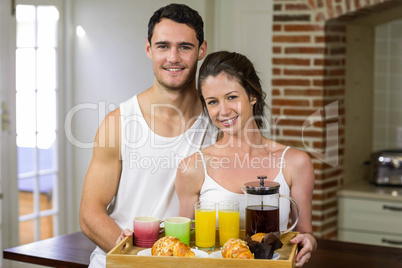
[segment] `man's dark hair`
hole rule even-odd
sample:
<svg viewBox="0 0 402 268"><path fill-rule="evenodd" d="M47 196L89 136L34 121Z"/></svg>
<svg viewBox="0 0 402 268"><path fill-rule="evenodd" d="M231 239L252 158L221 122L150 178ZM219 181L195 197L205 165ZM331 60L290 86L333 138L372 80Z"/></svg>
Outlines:
<svg viewBox="0 0 402 268"><path fill-rule="evenodd" d="M151 38L152 38L155 26L158 23L164 18L169 19L175 22L185 24L195 30L196 36L199 42L200 47L204 40L204 33L203 28L204 24L202 19L198 12L187 6L183 4L170 4L157 10L150 19L148 25L148 40L151 45Z"/></svg>

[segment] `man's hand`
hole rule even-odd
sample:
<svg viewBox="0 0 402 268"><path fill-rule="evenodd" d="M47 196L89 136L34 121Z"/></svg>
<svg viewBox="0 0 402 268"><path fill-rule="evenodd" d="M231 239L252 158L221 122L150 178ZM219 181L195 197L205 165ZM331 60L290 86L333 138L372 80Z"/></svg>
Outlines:
<svg viewBox="0 0 402 268"><path fill-rule="evenodd" d="M124 238L128 236L132 236L133 234L133 232L128 229L124 229L121 233L121 234L118 238L115 243L115 245L119 244Z"/></svg>

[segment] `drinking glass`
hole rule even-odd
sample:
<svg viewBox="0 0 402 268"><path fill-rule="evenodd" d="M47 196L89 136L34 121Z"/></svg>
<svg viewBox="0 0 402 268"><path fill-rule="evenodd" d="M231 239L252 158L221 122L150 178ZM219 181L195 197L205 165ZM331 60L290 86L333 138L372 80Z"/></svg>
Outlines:
<svg viewBox="0 0 402 268"><path fill-rule="evenodd" d="M225 200L218 203L218 212L219 234L219 240L221 248L230 238L239 238L239 202L234 200Z"/></svg>
<svg viewBox="0 0 402 268"><path fill-rule="evenodd" d="M197 249L206 251L215 249L216 224L216 203L209 201L200 201L195 204L195 229L196 239L195 243Z"/></svg>

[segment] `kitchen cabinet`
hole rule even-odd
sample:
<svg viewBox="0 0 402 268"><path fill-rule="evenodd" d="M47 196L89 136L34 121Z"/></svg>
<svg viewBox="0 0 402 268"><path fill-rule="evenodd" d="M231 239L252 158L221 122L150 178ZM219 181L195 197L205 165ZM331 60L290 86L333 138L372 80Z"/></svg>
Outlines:
<svg viewBox="0 0 402 268"><path fill-rule="evenodd" d="M392 187L376 186L366 182L362 182L346 186L338 192L338 240L352 242L394 247L398 247L402 248L402 187Z"/></svg>

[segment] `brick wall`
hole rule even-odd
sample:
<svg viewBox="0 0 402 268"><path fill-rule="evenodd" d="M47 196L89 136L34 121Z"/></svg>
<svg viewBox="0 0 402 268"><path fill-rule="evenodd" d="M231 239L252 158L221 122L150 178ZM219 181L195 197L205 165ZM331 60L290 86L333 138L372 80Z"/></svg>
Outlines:
<svg viewBox="0 0 402 268"><path fill-rule="evenodd" d="M331 239L337 236L337 203L336 196L338 189L343 185L343 168L345 111L344 107L345 87L345 79L346 25L348 21L376 12L390 8L394 5L401 3L397 0L274 0L273 33L272 110L275 139L280 142L309 152L315 169L315 187L313 195L313 229L316 237Z"/></svg>

